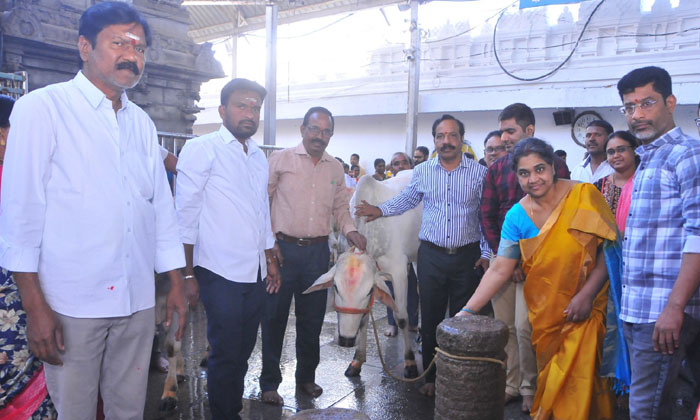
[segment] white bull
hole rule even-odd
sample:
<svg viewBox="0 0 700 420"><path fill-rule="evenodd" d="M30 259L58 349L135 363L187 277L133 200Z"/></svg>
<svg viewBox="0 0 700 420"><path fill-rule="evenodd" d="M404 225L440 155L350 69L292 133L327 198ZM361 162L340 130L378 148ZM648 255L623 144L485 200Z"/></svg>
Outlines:
<svg viewBox="0 0 700 420"><path fill-rule="evenodd" d="M387 305L396 311L394 315L404 341L404 376L411 378L419 376L411 343L411 339L408 333L407 296L407 272L408 262L416 262L419 243L418 236L422 214L422 204L398 216L381 218L369 223L360 218L354 220L358 229L367 239L367 252L376 262L381 272L388 273L393 283L395 305ZM411 180L413 171L406 170L385 181L377 181L370 174L362 177L350 202L351 211L363 201L376 205L384 202L399 194ZM346 376L358 376L366 357L366 315L362 317L339 313L339 345L352 346L357 335L360 339L353 361L346 371ZM358 299L366 296L348 296L343 294L352 293L360 293L371 290L368 286L363 289L336 290L336 299L361 304ZM335 272L337 285L338 271L332 270L317 281L309 290L314 288L325 277ZM362 309L367 306L355 306ZM349 269L343 266L342 270Z"/></svg>

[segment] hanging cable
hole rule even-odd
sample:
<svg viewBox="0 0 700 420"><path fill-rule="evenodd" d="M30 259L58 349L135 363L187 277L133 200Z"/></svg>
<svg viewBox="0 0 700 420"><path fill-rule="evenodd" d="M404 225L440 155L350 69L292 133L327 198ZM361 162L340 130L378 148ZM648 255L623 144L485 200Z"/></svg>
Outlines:
<svg viewBox="0 0 700 420"><path fill-rule="evenodd" d="M489 17L483 22L473 27L459 33L440 39L423 41L424 44L427 44L440 42L458 37L468 33L482 26L495 17L504 12L515 4L521 0L516 0L507 6L501 9L493 15Z"/></svg>
<svg viewBox="0 0 700 420"><path fill-rule="evenodd" d="M507 70L503 65L498 55L496 37L498 24L504 15L505 11L501 13L494 26L493 37L493 52L497 63L504 73L517 80L524 81L537 81L549 77L560 69L570 60L577 48L580 42L582 37L593 17L605 0L601 0L595 7L586 21L580 33L578 38L569 54L556 68L545 74L540 76L529 78L521 77L514 74Z"/></svg>

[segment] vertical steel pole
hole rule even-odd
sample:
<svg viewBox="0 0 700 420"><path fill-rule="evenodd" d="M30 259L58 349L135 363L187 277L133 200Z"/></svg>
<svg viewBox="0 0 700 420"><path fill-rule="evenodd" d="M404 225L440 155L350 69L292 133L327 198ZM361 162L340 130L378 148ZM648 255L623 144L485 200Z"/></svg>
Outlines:
<svg viewBox="0 0 700 420"><path fill-rule="evenodd" d="M276 133L276 74L277 64L276 60L277 38L277 21L278 7L275 3L271 2L266 5L266 83L267 95L264 102L264 145L275 145Z"/></svg>
<svg viewBox="0 0 700 420"><path fill-rule="evenodd" d="M234 17L233 25L233 29L232 33L231 38L232 43L230 53L231 51L231 62L232 68L231 75L231 79L237 78L237 50L238 28L239 12L237 10Z"/></svg>
<svg viewBox="0 0 700 420"><path fill-rule="evenodd" d="M411 34L411 46L407 53L407 58L409 67L408 84L408 95L406 121L406 138L405 151L409 156L413 156L413 152L417 145L417 126L419 98L420 62L420 31L418 25L418 8L419 4L418 0L411 0L410 4L411 10L410 32Z"/></svg>

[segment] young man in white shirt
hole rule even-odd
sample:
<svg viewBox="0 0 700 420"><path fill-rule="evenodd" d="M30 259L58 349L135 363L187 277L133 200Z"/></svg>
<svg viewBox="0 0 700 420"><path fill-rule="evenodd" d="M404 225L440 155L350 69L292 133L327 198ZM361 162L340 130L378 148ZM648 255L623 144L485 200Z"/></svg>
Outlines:
<svg viewBox="0 0 700 420"><path fill-rule="evenodd" d="M175 214L157 139L156 128L146 113L128 99L124 90L136 86L145 66L145 53L151 39L148 24L131 5L119 2L104 2L91 7L80 17L78 47L83 67L73 80L30 92L16 103L11 119L12 128L4 171L0 217L0 265L13 271L27 315L29 349L44 362L46 384L60 419L91 420L96 416L97 394L100 390L107 419L143 419L149 360L155 325L155 292L153 272L168 272L172 284L168 300L168 324L174 309L179 316L178 338L182 336L186 312L183 281L178 269L185 265L183 249L178 237Z"/></svg>
<svg viewBox="0 0 700 420"><path fill-rule="evenodd" d="M222 90L219 111L223 123L218 131L187 141L180 154L177 169L176 207L181 236L185 248L187 280L197 278L208 321L207 334L211 348L208 364L208 389L210 410L213 419L240 419L247 363L255 344L267 293L277 293L280 286L279 264L271 252L275 242L270 223L270 208L267 190L269 171L267 160L263 152L251 138L258 130L260 111L266 92L261 85L246 79L233 79Z"/></svg>

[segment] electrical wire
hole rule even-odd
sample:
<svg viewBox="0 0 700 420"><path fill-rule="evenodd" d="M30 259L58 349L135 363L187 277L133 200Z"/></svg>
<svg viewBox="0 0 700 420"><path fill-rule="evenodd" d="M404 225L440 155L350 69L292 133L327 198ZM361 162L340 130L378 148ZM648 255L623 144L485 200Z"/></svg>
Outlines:
<svg viewBox="0 0 700 420"><path fill-rule="evenodd" d="M326 29L354 15L354 13L348 13L348 14L324 26L314 30L307 33L296 35L284 37L278 37L278 39L286 39L284 40L299 38L308 36ZM264 36L251 33L247 33L242 36L248 36L260 38L264 38Z"/></svg>
<svg viewBox="0 0 700 420"><path fill-rule="evenodd" d="M495 17L503 13L512 6L521 0L515 0L514 2L505 7L501 9L493 15L489 17L483 22L477 25L459 33L440 39L432 40L426 40L422 42L425 44L427 44L440 42L458 37L468 33L484 25L489 21Z"/></svg>
<svg viewBox="0 0 700 420"><path fill-rule="evenodd" d="M493 52L497 63L504 73L517 80L529 82L543 79L549 77L563 67L571 58L575 52L585 32L593 17L605 0L600 0L591 13L585 23L570 53L561 63L548 73L540 76L529 78L521 77L514 74L507 70L503 65L498 55L496 39L498 24L504 15L505 11L500 15L494 26L493 37Z"/></svg>

